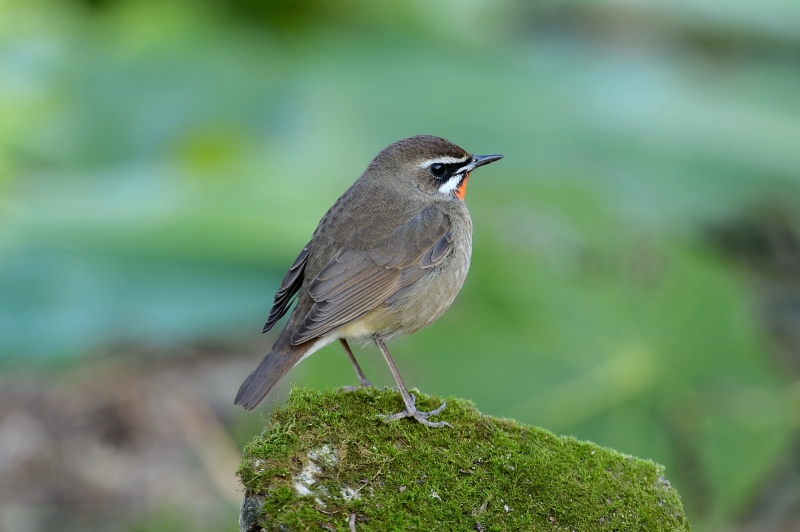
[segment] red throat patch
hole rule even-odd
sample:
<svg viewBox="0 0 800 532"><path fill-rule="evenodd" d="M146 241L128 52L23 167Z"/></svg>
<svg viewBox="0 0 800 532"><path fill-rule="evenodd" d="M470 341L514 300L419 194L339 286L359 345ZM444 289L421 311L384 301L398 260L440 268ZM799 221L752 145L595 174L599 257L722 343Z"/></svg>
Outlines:
<svg viewBox="0 0 800 532"><path fill-rule="evenodd" d="M464 178L463 178L454 192L454 194L458 199L464 200L466 192L467 184L469 177L470 173L469 172L464 175Z"/></svg>

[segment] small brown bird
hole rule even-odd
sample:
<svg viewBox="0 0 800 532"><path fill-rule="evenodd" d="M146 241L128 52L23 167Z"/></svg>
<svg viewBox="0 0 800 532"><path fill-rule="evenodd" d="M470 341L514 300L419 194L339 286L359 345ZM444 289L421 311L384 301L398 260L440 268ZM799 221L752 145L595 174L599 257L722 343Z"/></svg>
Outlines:
<svg viewBox="0 0 800 532"><path fill-rule="evenodd" d="M472 224L464 199L470 172L476 168L501 159L501 155L472 155L447 140L432 136L415 136L391 144L378 154L358 180L336 201L319 223L310 242L302 250L281 283L263 332L269 331L286 312L296 296L297 304L270 352L242 384L234 402L247 410L254 409L292 367L314 352L338 339L347 353L362 386L370 386L346 341L374 341L382 352L404 399L406 411L387 416L387 420L411 417L430 427L448 426L447 422L431 422L427 418L441 412L446 404L430 412L417 411L414 397L409 394L385 345L386 340L397 335L413 333L429 325L446 311L463 285L470 264Z"/></svg>

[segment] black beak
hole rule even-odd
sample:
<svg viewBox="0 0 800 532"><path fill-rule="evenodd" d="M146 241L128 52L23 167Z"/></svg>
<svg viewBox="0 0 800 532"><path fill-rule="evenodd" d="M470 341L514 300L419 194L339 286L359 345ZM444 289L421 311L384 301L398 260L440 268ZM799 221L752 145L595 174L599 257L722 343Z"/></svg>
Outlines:
<svg viewBox="0 0 800 532"><path fill-rule="evenodd" d="M473 155L472 159L469 165L469 170L492 163L503 158L503 155L495 154L491 155Z"/></svg>

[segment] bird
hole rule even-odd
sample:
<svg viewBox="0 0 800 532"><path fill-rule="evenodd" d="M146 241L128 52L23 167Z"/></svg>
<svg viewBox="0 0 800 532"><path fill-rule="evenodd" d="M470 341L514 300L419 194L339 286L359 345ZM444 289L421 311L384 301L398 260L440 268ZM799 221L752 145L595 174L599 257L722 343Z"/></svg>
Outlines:
<svg viewBox="0 0 800 532"><path fill-rule="evenodd" d="M346 352L362 387L371 387L347 342L375 343L383 355L402 396L405 410L384 417L388 421L409 417L430 428L449 426L448 422L428 420L445 409L446 401L435 410L424 412L417 409L415 396L409 393L386 346L386 341L396 336L411 334L430 325L446 311L462 287L469 269L472 247L472 222L464 200L468 181L472 170L501 159L502 155L473 155L444 138L427 135L419 135L400 140L387 146L371 161L362 175L338 199L322 218L312 236L289 268L277 291L263 332L271 330L296 301L289 318L270 351L241 385L233 403L247 410L255 408L291 368L318 350L338 340Z"/></svg>

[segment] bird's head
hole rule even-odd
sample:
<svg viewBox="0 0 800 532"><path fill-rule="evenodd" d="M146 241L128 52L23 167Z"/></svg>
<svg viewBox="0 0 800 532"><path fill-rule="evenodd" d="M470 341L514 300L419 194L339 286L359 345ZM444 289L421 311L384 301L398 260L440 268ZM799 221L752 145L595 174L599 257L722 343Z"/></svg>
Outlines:
<svg viewBox="0 0 800 532"><path fill-rule="evenodd" d="M372 162L366 172L385 182L415 187L428 194L464 199L470 172L476 168L501 159L503 155L472 155L456 145L440 137L421 135L399 140L385 148Z"/></svg>

